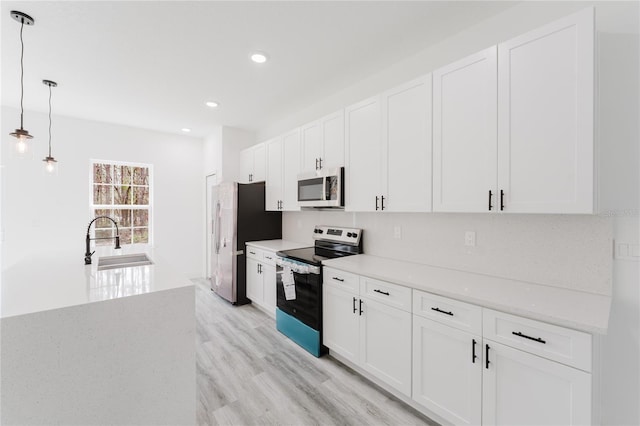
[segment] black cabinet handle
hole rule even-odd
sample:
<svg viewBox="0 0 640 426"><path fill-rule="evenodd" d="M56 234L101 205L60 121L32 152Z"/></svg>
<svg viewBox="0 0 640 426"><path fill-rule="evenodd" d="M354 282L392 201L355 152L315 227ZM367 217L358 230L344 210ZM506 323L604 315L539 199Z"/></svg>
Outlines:
<svg viewBox="0 0 640 426"><path fill-rule="evenodd" d="M257 253L250 251L249 253L253 255L254 255Z"/></svg>
<svg viewBox="0 0 640 426"><path fill-rule="evenodd" d="M379 210L378 201L379 203L379 198L380 197L376 196L376 200L375 209L377 211Z"/></svg>
<svg viewBox="0 0 640 426"><path fill-rule="evenodd" d="M249 182L251 182L253 177L253 175L251 174L249 174Z"/></svg>
<svg viewBox="0 0 640 426"><path fill-rule="evenodd" d="M384 202L385 197L383 196L381 196L381 210L384 210L385 209Z"/></svg>
<svg viewBox="0 0 640 426"><path fill-rule="evenodd" d="M503 211L504 209L504 190L500 190L500 210Z"/></svg>
<svg viewBox="0 0 640 426"><path fill-rule="evenodd" d="M489 363L490 365L489 356L489 352L490 348L488 344L485 344L485 368L488 369L489 369Z"/></svg>
<svg viewBox="0 0 640 426"><path fill-rule="evenodd" d="M354 296L353 298L353 313L356 313L357 309L356 308L356 300L357 300Z"/></svg>
<svg viewBox="0 0 640 426"><path fill-rule="evenodd" d="M359 301L359 315L361 316L363 312L362 308L363 302L361 298Z"/></svg>
<svg viewBox="0 0 640 426"><path fill-rule="evenodd" d="M332 279L340 282L344 282L344 279L343 279L336 277L332 277Z"/></svg>
<svg viewBox="0 0 640 426"><path fill-rule="evenodd" d="M322 158L319 158L319 169L322 169Z"/></svg>
<svg viewBox="0 0 640 426"><path fill-rule="evenodd" d="M493 206L492 205L492 192L493 191L489 190L488 203L488 210L491 211Z"/></svg>
<svg viewBox="0 0 640 426"><path fill-rule="evenodd" d="M546 341L541 338L535 338L524 334L520 332L512 332L513 335L534 341L544 344L546 344Z"/></svg>
<svg viewBox="0 0 640 426"><path fill-rule="evenodd" d="M266 256L264 257L267 259L272 260L272 257Z"/></svg>
<svg viewBox="0 0 640 426"><path fill-rule="evenodd" d="M318 164L318 158L316 158L315 161L316 162L315 169L317 170L319 169Z"/></svg>
<svg viewBox="0 0 640 426"><path fill-rule="evenodd" d="M454 316L453 312L447 311L442 310L437 307L432 307L431 310L433 310L437 312L451 316Z"/></svg>
<svg viewBox="0 0 640 426"><path fill-rule="evenodd" d="M476 349L476 345L477 343L475 339L472 339L472 363L475 363L476 358L477 360Z"/></svg>
<svg viewBox="0 0 640 426"><path fill-rule="evenodd" d="M261 264L257 264L257 273L260 274L261 272Z"/></svg>
<svg viewBox="0 0 640 426"><path fill-rule="evenodd" d="M377 289L374 289L373 291L384 295L389 296L390 294L391 293L387 292Z"/></svg>

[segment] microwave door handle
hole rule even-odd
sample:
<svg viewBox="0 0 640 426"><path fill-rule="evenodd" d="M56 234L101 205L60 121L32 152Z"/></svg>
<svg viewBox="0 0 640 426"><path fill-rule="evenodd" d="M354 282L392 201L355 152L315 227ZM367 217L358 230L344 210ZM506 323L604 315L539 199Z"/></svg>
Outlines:
<svg viewBox="0 0 640 426"><path fill-rule="evenodd" d="M326 201L327 199L327 183L328 179L325 175L325 177L323 177L322 190L322 198L321 196L322 201Z"/></svg>

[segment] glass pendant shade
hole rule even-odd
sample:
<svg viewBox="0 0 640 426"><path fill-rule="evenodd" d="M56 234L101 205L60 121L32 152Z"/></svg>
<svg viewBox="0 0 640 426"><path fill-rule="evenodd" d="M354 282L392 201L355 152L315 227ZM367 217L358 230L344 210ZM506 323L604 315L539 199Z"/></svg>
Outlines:
<svg viewBox="0 0 640 426"><path fill-rule="evenodd" d="M16 153L20 157L26 157L29 153L30 147L27 141L33 137L29 135L28 131L21 129L15 129L17 130L9 135L16 137L15 148Z"/></svg>
<svg viewBox="0 0 640 426"><path fill-rule="evenodd" d="M48 175L57 175L58 173L58 162L52 157L46 157L46 158L42 160L44 165L44 172Z"/></svg>

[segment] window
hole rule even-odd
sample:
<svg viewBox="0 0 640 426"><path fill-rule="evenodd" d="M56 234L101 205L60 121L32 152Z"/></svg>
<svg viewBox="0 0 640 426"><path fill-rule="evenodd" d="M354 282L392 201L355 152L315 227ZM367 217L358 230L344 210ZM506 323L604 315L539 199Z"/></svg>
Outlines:
<svg viewBox="0 0 640 426"><path fill-rule="evenodd" d="M121 245L130 244L146 244L151 242L151 173L152 165L111 162L92 160L91 209L92 217L103 216L108 216L114 219L118 224ZM112 222L106 219L99 219L94 224L96 238L109 238L115 236L115 228ZM95 241L99 245L113 244L112 240L107 239L101 240L99 239Z"/></svg>

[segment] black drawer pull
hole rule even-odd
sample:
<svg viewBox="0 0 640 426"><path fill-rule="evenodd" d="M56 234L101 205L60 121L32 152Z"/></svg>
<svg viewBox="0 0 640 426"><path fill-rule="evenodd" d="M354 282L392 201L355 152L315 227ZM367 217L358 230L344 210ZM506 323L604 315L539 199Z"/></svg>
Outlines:
<svg viewBox="0 0 640 426"><path fill-rule="evenodd" d="M344 282L344 279L343 279L336 277L332 277L332 279L340 282Z"/></svg>
<svg viewBox="0 0 640 426"><path fill-rule="evenodd" d="M437 307L432 307L431 310L451 316L454 316L453 312L447 311L442 310Z"/></svg>
<svg viewBox="0 0 640 426"><path fill-rule="evenodd" d="M266 256L264 257L267 259L272 260L272 257Z"/></svg>
<svg viewBox="0 0 640 426"><path fill-rule="evenodd" d="M390 294L391 293L387 292L377 289L374 289L373 291L384 295L389 296Z"/></svg>
<svg viewBox="0 0 640 426"><path fill-rule="evenodd" d="M362 308L363 302L360 298L359 303L359 315L361 316L363 312Z"/></svg>
<svg viewBox="0 0 640 426"><path fill-rule="evenodd" d="M477 360L476 349L476 345L477 343L475 339L472 339L472 363L475 363L476 358Z"/></svg>
<svg viewBox="0 0 640 426"><path fill-rule="evenodd" d="M488 369L489 369L489 363L490 365L489 356L489 352L490 348L488 344L485 344L485 368Z"/></svg>
<svg viewBox="0 0 640 426"><path fill-rule="evenodd" d="M249 253L253 255L254 255L257 253L250 251Z"/></svg>
<svg viewBox="0 0 640 426"><path fill-rule="evenodd" d="M512 332L513 335L534 341L544 344L546 344L546 341L541 338L536 338L523 334L520 332Z"/></svg>
<svg viewBox="0 0 640 426"><path fill-rule="evenodd" d="M354 296L353 298L353 313L356 313L357 310L356 305L356 300L357 300Z"/></svg>

